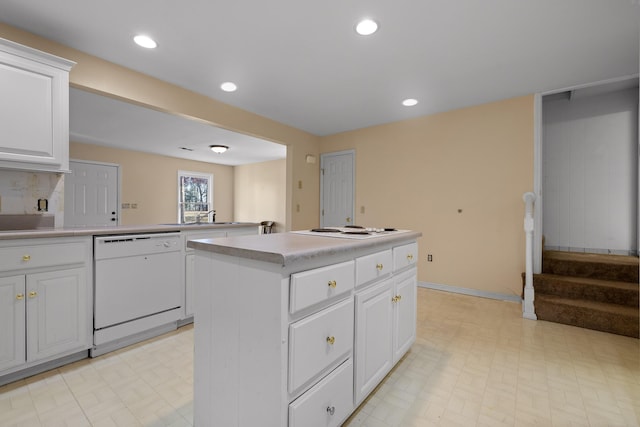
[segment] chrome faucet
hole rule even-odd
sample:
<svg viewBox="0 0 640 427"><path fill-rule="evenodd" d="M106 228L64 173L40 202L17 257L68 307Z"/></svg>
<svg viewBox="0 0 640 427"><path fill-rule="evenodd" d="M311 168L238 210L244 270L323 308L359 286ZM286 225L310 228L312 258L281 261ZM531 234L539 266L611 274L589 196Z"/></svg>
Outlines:
<svg viewBox="0 0 640 427"><path fill-rule="evenodd" d="M213 214L212 217L212 222L215 222L215 220L216 213L215 209L212 209L204 214L200 214L196 216L196 223L201 223L201 221L202 217L206 217L207 216L211 213Z"/></svg>

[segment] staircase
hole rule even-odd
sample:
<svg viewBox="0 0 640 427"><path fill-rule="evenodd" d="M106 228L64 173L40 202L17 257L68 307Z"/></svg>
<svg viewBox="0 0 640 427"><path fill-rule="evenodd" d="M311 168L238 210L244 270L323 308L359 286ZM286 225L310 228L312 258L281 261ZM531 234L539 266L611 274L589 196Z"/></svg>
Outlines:
<svg viewBox="0 0 640 427"><path fill-rule="evenodd" d="M535 312L538 319L627 336L640 339L639 306L639 266L638 257L550 251L543 251L543 274L535 274L533 278L535 293Z"/></svg>

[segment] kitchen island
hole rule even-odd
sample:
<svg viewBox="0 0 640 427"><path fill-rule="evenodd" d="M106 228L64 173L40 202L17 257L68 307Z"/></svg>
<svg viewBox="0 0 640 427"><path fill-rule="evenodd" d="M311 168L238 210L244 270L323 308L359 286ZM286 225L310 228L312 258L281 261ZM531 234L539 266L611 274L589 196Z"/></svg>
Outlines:
<svg viewBox="0 0 640 427"><path fill-rule="evenodd" d="M299 232L188 241L188 247L195 249L195 293L194 422L197 427L212 426L340 426L409 349L415 340L417 239L422 233L405 230L396 230L364 236L326 235Z"/></svg>

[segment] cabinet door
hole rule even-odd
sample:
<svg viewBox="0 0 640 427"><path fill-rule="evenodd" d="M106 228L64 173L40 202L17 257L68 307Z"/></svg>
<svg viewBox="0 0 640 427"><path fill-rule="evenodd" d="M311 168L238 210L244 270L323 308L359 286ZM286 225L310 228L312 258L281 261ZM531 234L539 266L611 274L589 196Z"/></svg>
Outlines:
<svg viewBox="0 0 640 427"><path fill-rule="evenodd" d="M394 365L408 350L416 339L416 291L417 284L416 273L416 269L414 268L409 271L400 275L395 278L395 288L393 304L394 306L394 311L393 358Z"/></svg>
<svg viewBox="0 0 640 427"><path fill-rule="evenodd" d="M25 359L25 279L23 275L0 278L0 371L24 363Z"/></svg>
<svg viewBox="0 0 640 427"><path fill-rule="evenodd" d="M21 169L50 170L68 170L68 72L72 63L4 40L0 46L0 123L0 164Z"/></svg>
<svg viewBox="0 0 640 427"><path fill-rule="evenodd" d="M393 329L392 324L393 320L392 311L393 279L388 279L356 294L356 337L355 356L356 360L355 391L356 406L365 398L390 370L392 366L392 335Z"/></svg>
<svg viewBox="0 0 640 427"><path fill-rule="evenodd" d="M26 281L27 319L27 361L33 361L55 355L89 348L91 344L91 333L88 315L88 287L85 268L68 269L27 275Z"/></svg>

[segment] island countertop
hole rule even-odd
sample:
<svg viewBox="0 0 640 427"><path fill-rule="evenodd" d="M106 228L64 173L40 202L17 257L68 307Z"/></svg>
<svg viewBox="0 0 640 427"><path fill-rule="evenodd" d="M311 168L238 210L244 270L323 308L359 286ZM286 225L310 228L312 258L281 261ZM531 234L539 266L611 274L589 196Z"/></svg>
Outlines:
<svg viewBox="0 0 640 427"><path fill-rule="evenodd" d="M383 234L362 239L352 238L329 237L322 235L313 235L301 232L294 232L209 239L188 240L187 246L194 249L225 255L277 264L287 267L298 262L309 261L328 256L338 255L357 250L374 249L398 242L417 239L423 233L409 230L399 230L399 231L387 234Z"/></svg>

